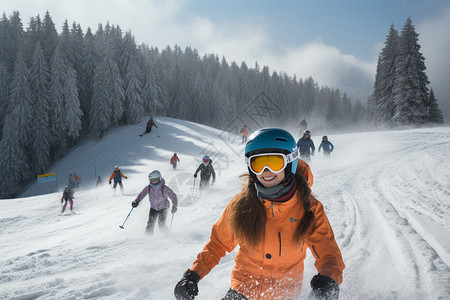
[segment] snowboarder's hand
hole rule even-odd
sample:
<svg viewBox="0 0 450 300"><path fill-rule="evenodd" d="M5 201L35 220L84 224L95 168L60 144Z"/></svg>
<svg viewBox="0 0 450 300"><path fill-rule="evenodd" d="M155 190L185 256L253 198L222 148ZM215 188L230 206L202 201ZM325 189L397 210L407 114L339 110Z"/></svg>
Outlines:
<svg viewBox="0 0 450 300"><path fill-rule="evenodd" d="M339 298L339 285L330 277L318 274L313 277L311 281L311 285L312 291L310 295L310 299L319 299L334 300Z"/></svg>
<svg viewBox="0 0 450 300"><path fill-rule="evenodd" d="M177 211L177 207L175 206L173 206L171 212L173 214L175 214Z"/></svg>
<svg viewBox="0 0 450 300"><path fill-rule="evenodd" d="M109 181L109 184L111 184L111 181Z"/></svg>
<svg viewBox="0 0 450 300"><path fill-rule="evenodd" d="M139 204L137 201L133 201L131 204L133 208L137 207Z"/></svg>
<svg viewBox="0 0 450 300"><path fill-rule="evenodd" d="M125 179L127 179L129 178L125 176Z"/></svg>
<svg viewBox="0 0 450 300"><path fill-rule="evenodd" d="M192 271L188 269L184 274L182 278L177 284L174 290L174 294L177 300L193 300L198 294L198 285L197 285L200 279L200 276L194 271Z"/></svg>
<svg viewBox="0 0 450 300"><path fill-rule="evenodd" d="M63 203L63 199L61 199L61 203Z"/></svg>
<svg viewBox="0 0 450 300"><path fill-rule="evenodd" d="M198 177L197 176L197 174L194 174L194 178Z"/></svg>

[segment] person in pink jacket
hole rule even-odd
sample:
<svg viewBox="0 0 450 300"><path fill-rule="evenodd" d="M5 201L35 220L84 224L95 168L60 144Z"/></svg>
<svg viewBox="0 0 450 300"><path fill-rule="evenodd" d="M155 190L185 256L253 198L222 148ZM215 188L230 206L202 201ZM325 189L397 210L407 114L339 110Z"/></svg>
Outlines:
<svg viewBox="0 0 450 300"><path fill-rule="evenodd" d="M150 205L149 217L146 228L146 234L153 234L156 221L158 218L158 224L161 231L166 232L168 229L166 222L168 211L167 209L171 206L168 200L170 198L172 205L171 213L174 214L177 210L178 202L176 194L167 186L165 185L165 181L158 170L154 170L149 175L149 185L143 189L132 203L132 207L136 208L148 193L149 197Z"/></svg>

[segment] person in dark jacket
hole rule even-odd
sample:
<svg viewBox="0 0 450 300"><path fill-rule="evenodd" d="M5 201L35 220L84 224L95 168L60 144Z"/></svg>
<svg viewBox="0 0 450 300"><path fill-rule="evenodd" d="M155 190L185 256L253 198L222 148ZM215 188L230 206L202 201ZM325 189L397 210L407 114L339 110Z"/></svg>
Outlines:
<svg viewBox="0 0 450 300"><path fill-rule="evenodd" d="M61 202L62 204L64 199L65 203L64 205L63 205L61 213L65 213L64 212L67 206L68 202L70 202L70 209L72 212L73 208L73 200L74 196L73 195L73 191L69 186L65 186L65 188L63 192L63 195L61 199Z"/></svg>
<svg viewBox="0 0 450 300"><path fill-rule="evenodd" d="M206 186L209 186L209 184L212 174L212 183L210 184L214 184L215 180L215 173L214 169L212 165L212 161L209 156L204 156L203 158L203 162L201 163L197 169L194 174L194 178L198 177L197 176L197 174L200 170L200 189L202 189Z"/></svg>
<svg viewBox="0 0 450 300"><path fill-rule="evenodd" d="M148 122L147 121L146 129L144 133L145 134L146 134L151 132L151 129L154 125L154 127L158 128L156 124L154 122L152 116Z"/></svg>
<svg viewBox="0 0 450 300"><path fill-rule="evenodd" d="M329 141L327 136L323 136L322 141L318 149L318 152L320 152L320 149L323 148L324 155L325 157L329 157L331 152L334 150L334 145Z"/></svg>
<svg viewBox="0 0 450 300"><path fill-rule="evenodd" d="M109 184L111 184L111 182L114 178L114 183L113 187L115 191L116 188L118 183L120 186L121 191L123 191L122 178L122 177L126 179L127 179L127 176L123 175L118 166L115 166L115 170L112 173L109 179Z"/></svg>
<svg viewBox="0 0 450 300"><path fill-rule="evenodd" d="M311 138L311 134L309 130L305 130L302 138L298 139L297 146L299 150L300 156L301 159L307 162L311 162L311 156L314 156L315 148L314 143Z"/></svg>

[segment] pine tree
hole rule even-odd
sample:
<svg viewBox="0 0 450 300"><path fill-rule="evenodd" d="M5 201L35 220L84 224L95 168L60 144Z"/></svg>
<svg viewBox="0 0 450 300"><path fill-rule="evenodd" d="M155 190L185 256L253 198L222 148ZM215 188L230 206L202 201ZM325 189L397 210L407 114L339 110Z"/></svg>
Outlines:
<svg viewBox="0 0 450 300"><path fill-rule="evenodd" d="M95 68L98 63L99 59L95 47L95 38L92 33L90 28L88 28L85 36L83 65L82 65L84 77L78 78L78 81L82 81L81 87L83 88L79 92L79 96L80 100L81 108L83 112L83 122L82 122L85 127L89 125L89 114L91 107L93 88L93 82L94 72Z"/></svg>
<svg viewBox="0 0 450 300"><path fill-rule="evenodd" d="M48 65L50 66L52 57L58 44L58 34L54 23L50 15L49 11L47 11L42 22L43 31L41 39L41 46L46 60Z"/></svg>
<svg viewBox="0 0 450 300"><path fill-rule="evenodd" d="M428 97L428 90L427 86L429 82L425 71L424 56L419 52L420 46L418 43L418 35L415 30L409 17L402 29L399 45L399 51L396 63L396 76L393 91L393 97L395 105L395 112L393 118L393 122L398 125L416 125L425 123L427 119L427 112L425 108L425 102Z"/></svg>
<svg viewBox="0 0 450 300"><path fill-rule="evenodd" d="M6 110L8 102L9 94L9 89L10 77L5 63L0 62L0 140L1 140L5 118L6 114Z"/></svg>
<svg viewBox="0 0 450 300"><path fill-rule="evenodd" d="M105 58L103 58L102 62L97 66L94 73L93 84L93 89L92 104L90 110L90 125L91 133L98 138L102 138L102 137L111 125L112 113L112 100L110 97L110 90L109 84L110 84L108 71L109 71Z"/></svg>
<svg viewBox="0 0 450 300"><path fill-rule="evenodd" d="M66 80L66 73L67 68L62 57L59 45L58 45L52 58L51 65L50 94L51 96L49 101L50 105L49 117L51 134L52 138L51 143L51 149L50 153L53 160L65 154L67 146L67 137L65 125L64 100L64 88Z"/></svg>
<svg viewBox="0 0 450 300"><path fill-rule="evenodd" d="M376 105L376 123L380 125L384 124L389 125L391 124L395 109L395 103L393 97L393 89L397 74L396 69L397 58L399 51L399 39L398 32L395 30L394 25L391 25L387 39L380 55L380 60L377 71L376 82L374 88L374 97Z"/></svg>
<svg viewBox="0 0 450 300"><path fill-rule="evenodd" d="M124 71L124 75L125 99L124 103L125 117L125 122L129 124L134 124L138 122L142 115L143 109L143 100L141 97L141 84L140 80L141 76L137 58L138 54L134 39L130 32L127 32L123 40L123 56L122 60Z"/></svg>
<svg viewBox="0 0 450 300"><path fill-rule="evenodd" d="M49 81L49 71L47 63L39 41L36 44L32 59L29 76L31 99L33 107L32 127L30 129L32 133L31 138L32 152L30 153L32 165L31 166L34 173L42 173L49 164L50 160L50 148L51 138L50 134L48 113L49 111L49 98L50 94Z"/></svg>
<svg viewBox="0 0 450 300"><path fill-rule="evenodd" d="M64 117L66 132L67 136L74 142L71 144L75 144L74 141L79 137L81 128L81 119L83 114L80 107L80 101L78 97L77 81L76 76L76 72L74 68L69 64L67 70L65 83L63 92L64 98Z"/></svg>
<svg viewBox="0 0 450 300"><path fill-rule="evenodd" d="M3 137L0 141L0 157L2 158L0 161L0 176L6 180L0 180L0 198L8 198L12 197L20 191L21 184L27 179L29 175L27 161L22 145L20 143L20 133L17 129L19 125L18 119L15 119L13 114L7 116L3 130Z"/></svg>
<svg viewBox="0 0 450 300"><path fill-rule="evenodd" d="M29 72L25 63L23 50L21 48L18 53L14 68L13 76L10 88L10 97L8 107L10 116L14 121L17 126L18 136L19 142L23 149L28 145L31 135L30 130L32 123L32 104L29 80L28 82Z"/></svg>
<svg viewBox="0 0 450 300"><path fill-rule="evenodd" d="M430 89L429 97L427 101L426 102L426 107L428 111L428 120L426 121L433 123L443 123L443 116L442 112L439 108L438 105L437 100L435 97L433 89Z"/></svg>

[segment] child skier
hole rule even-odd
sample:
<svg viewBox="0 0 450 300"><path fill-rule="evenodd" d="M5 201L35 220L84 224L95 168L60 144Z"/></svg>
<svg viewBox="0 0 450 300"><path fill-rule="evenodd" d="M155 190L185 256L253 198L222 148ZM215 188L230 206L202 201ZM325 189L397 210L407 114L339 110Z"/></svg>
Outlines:
<svg viewBox="0 0 450 300"><path fill-rule="evenodd" d="M204 156L202 159L203 161L199 166L195 172L194 174L194 178L198 177L197 176L197 174L200 170L200 189L202 190L205 186L209 186L210 180L212 174L212 182L211 184L213 185L215 181L215 173L214 169L212 165L212 161L209 156Z"/></svg>
<svg viewBox="0 0 450 300"><path fill-rule="evenodd" d="M123 192L122 177L126 179L127 179L127 176L123 175L123 174L117 165L111 175L109 179L109 184L111 184L111 182L114 178L114 183L113 188L115 192L115 190L117 186L118 183L120 186L121 191Z"/></svg>
<svg viewBox="0 0 450 300"><path fill-rule="evenodd" d="M209 241L198 255L191 268L186 271L174 290L176 299L194 299L198 292L198 282L205 276L219 263L220 259L239 245L239 249L235 257L235 264L231 276L231 286L224 299L290 299L297 298L302 289L304 261L308 247L315 258L315 266L318 272L311 280L312 296L321 299L338 299L339 291L344 265L341 254L322 204L312 195L305 178L302 173L297 173L298 153L295 141L291 134L280 128L266 128L258 131L250 136L245 148L245 156L249 173L241 176L247 180L245 186L230 202L221 217L213 227Z"/></svg>
<svg viewBox="0 0 450 300"><path fill-rule="evenodd" d="M165 184L165 180L161 177L161 173L156 169L149 174L149 185L144 188L132 203L132 207L137 207L142 200L148 193L149 197L150 205L149 217L146 228L146 234L153 235L156 220L158 219L159 229L165 233L168 229L166 224L167 214L167 210L170 205L168 199L172 200L172 207L171 211L172 215L176 213L178 204L177 197L175 193L167 186Z"/></svg>
<svg viewBox="0 0 450 300"><path fill-rule="evenodd" d="M69 200L70 204L70 209L72 212L73 208L73 199L74 199L73 195L73 191L69 186L65 186L65 188L63 192L63 195L61 199L61 204L62 204L64 199L65 203L64 205L63 205L61 213L64 213L68 203Z"/></svg>
<svg viewBox="0 0 450 300"><path fill-rule="evenodd" d="M170 163L172 166L173 170L176 170L177 165L178 164L176 163L180 161L177 155L177 153L174 153L170 161Z"/></svg>
<svg viewBox="0 0 450 300"><path fill-rule="evenodd" d="M325 157L329 157L331 152L334 150L334 145L329 141L328 140L327 136L323 136L322 141L318 149L318 152L320 152L320 149L323 148L324 155Z"/></svg>

